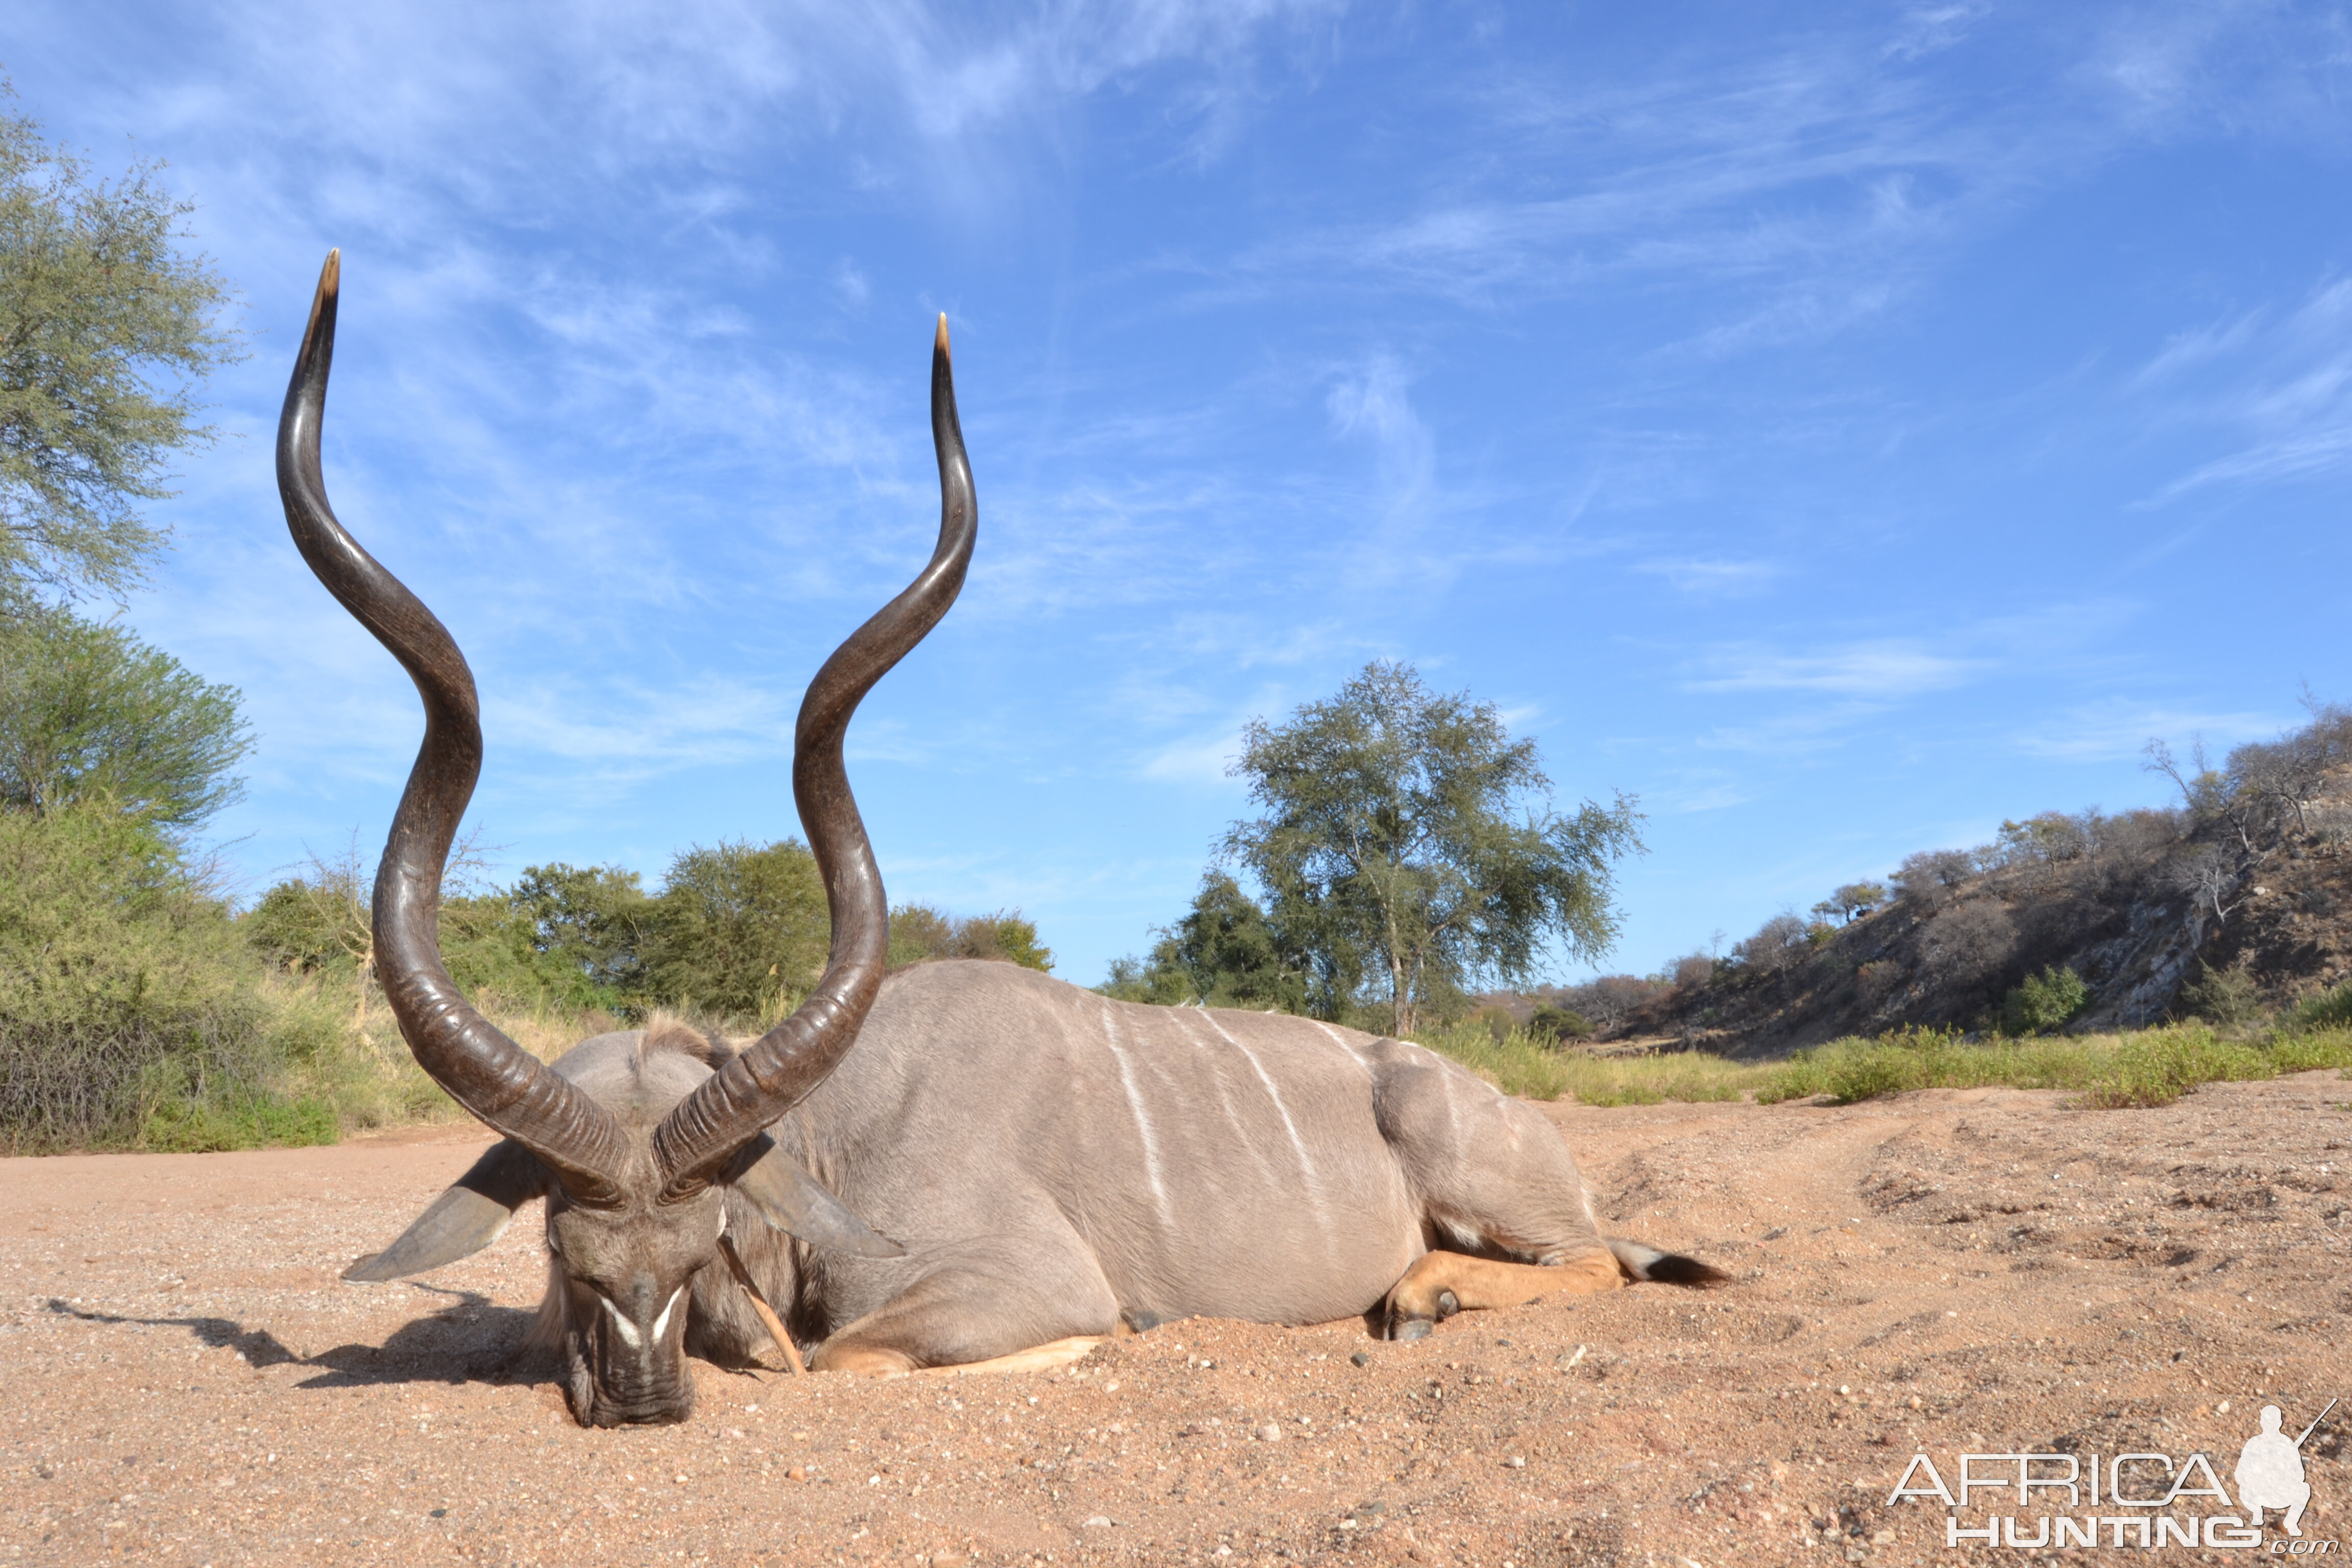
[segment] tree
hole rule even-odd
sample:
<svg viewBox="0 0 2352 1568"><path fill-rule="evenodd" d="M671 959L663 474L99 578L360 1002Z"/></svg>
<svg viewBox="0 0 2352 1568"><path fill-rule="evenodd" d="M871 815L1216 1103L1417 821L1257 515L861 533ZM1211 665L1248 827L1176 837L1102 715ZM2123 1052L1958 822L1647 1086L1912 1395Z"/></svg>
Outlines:
<svg viewBox="0 0 2352 1568"><path fill-rule="evenodd" d="M166 829L191 829L238 797L243 784L229 772L251 747L251 734L237 712L237 693L229 686L211 684L119 627L99 625L55 608L25 605L16 615L0 617L0 804L41 813L82 802L108 802Z"/></svg>
<svg viewBox="0 0 2352 1568"><path fill-rule="evenodd" d="M1493 705L1429 691L1409 665L1374 661L1329 700L1304 705L1281 727L1254 720L1244 730L1244 752L1233 770L1267 815L1233 826L1223 846L1267 891L1271 925L1313 963L1328 1008L1349 1001L1365 968L1384 974L1392 1030L1410 1033L1421 1005L1483 973L1513 982L1525 978L1548 938L1578 961L1605 953L1618 931L1611 903L1613 860L1641 847L1633 803L1621 795L1610 807L1588 802L1569 816L1553 812L1534 742L1510 740Z"/></svg>
<svg viewBox="0 0 2352 1568"><path fill-rule="evenodd" d="M2231 911L2242 900L2237 895L2244 879L2240 858L2211 845L2197 845L2172 858L2166 868L2166 880L2170 889L2190 894L2193 909L2199 906L2210 907L2217 921L2226 921Z"/></svg>
<svg viewBox="0 0 2352 1568"><path fill-rule="evenodd" d="M1756 933L1735 946L1735 956L1747 967L1760 973L1778 974L1801 960L1810 951L1807 923L1792 912L1784 910L1764 921Z"/></svg>
<svg viewBox="0 0 2352 1568"><path fill-rule="evenodd" d="M1716 960L1706 952L1694 952L1676 960L1671 969L1672 982L1676 987L1689 989L1706 985L1714 976L1717 967Z"/></svg>
<svg viewBox="0 0 2352 1568"><path fill-rule="evenodd" d="M193 209L162 186L159 163L136 163L115 183L94 179L82 161L42 140L35 121L0 114L0 598L22 603L34 589L121 597L141 581L165 532L140 515L135 503L169 497L167 466L174 454L210 441L194 390L212 370L236 358L236 333L214 323L230 291L205 257L183 252L181 221Z"/></svg>
<svg viewBox="0 0 2352 1568"><path fill-rule="evenodd" d="M1115 960L1103 993L1118 998L1171 1005L1215 1005L1300 1013L1307 1010L1307 961L1288 951L1262 908L1230 873L1213 868L1205 874L1190 910L1173 927L1162 929L1148 960Z"/></svg>
<svg viewBox="0 0 2352 1568"><path fill-rule="evenodd" d="M2263 830L2273 803L2258 785L2233 772L2210 768L2201 737L2192 738L2190 763L2185 768L2178 763L2166 742L2152 738L2144 748L2145 770L2167 776L2180 792L2193 826L2226 827L2246 857L2257 857L2256 837Z"/></svg>
<svg viewBox="0 0 2352 1568"><path fill-rule="evenodd" d="M1975 874L1975 858L1966 851L1948 849L1915 853L1906 858L1893 877L1901 898L1930 910L1937 909L1953 896L1956 889Z"/></svg>
<svg viewBox="0 0 2352 1568"><path fill-rule="evenodd" d="M1873 880L1864 880L1839 887L1826 902L1831 906L1827 912L1838 913L1843 921L1848 921L1866 914L1885 904L1890 895L1885 884Z"/></svg>
<svg viewBox="0 0 2352 1568"><path fill-rule="evenodd" d="M1595 1033L1612 1032L1670 984L1663 979L1648 979L1630 974L1603 975L1580 984L1551 990L1549 999L1553 1005L1588 1018Z"/></svg>
<svg viewBox="0 0 2352 1568"><path fill-rule="evenodd" d="M531 947L579 973L595 989L625 994L641 990L646 978L640 949L654 912L637 873L616 867L579 868L562 863L528 867L506 897L529 925Z"/></svg>
<svg viewBox="0 0 2352 1568"><path fill-rule="evenodd" d="M812 851L795 838L761 846L740 842L693 847L675 857L644 935L643 957L650 991L660 1001L699 1008L745 1025L771 1027L805 995L823 971L831 931L823 886Z"/></svg>
<svg viewBox="0 0 2352 1568"><path fill-rule="evenodd" d="M963 958L1012 963L1043 972L1052 971L1053 952L1042 944L1035 924L1015 910L958 918L934 906L908 903L892 910L889 919L889 963L895 968L933 958Z"/></svg>

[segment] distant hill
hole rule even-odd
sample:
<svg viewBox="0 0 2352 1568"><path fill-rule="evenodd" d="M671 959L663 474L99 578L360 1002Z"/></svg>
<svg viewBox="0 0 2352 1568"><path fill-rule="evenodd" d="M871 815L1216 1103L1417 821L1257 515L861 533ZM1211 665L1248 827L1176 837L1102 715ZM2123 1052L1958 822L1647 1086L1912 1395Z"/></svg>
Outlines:
<svg viewBox="0 0 2352 1568"><path fill-rule="evenodd" d="M2046 814L2005 825L1994 844L1912 855L1886 884L1858 883L1816 907L1811 920L1783 913L1713 963L1684 960L1671 975L1618 978L1545 993L1543 1003L1585 1014L1599 1038L1670 1037L1744 1058L1776 1057L1838 1037L1906 1027L2115 1029L2192 1015L2231 1023L2296 1003L2352 978L2352 711L2318 707L2312 724L2273 742L2238 747L2221 766L2179 765L2162 745L2150 746L2151 763L2180 785L2182 805L2172 809ZM1486 999L1517 1015L1534 999Z"/></svg>

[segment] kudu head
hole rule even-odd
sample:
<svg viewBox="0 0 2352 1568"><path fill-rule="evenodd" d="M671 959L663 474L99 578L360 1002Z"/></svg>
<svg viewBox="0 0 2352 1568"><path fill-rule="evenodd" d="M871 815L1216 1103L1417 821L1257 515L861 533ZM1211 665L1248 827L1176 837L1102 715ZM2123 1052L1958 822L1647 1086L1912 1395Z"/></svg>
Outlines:
<svg viewBox="0 0 2352 1568"><path fill-rule="evenodd" d="M807 1002L743 1051L653 1049L642 1036L588 1042L552 1068L530 1056L473 1009L454 984L437 952L437 913L446 855L479 773L482 747L475 685L462 653L436 616L337 522L324 489L319 447L337 311L340 253L329 253L280 417L276 468L289 529L303 557L329 591L384 645L415 680L425 712L425 738L394 819L375 882L373 919L376 972L403 1035L423 1070L503 1139L385 1252L358 1264L346 1279L386 1281L441 1266L488 1246L522 1202L546 1197L554 1280L549 1306L564 1346L569 1402L583 1426L683 1420L692 1404L683 1360L688 1287L715 1264L730 1206L812 1244L873 1255L897 1254L772 1145L763 1130L809 1094L849 1051L885 974L887 938L886 893L844 769L843 737L859 700L945 615L961 589L976 536L976 504L955 407L944 317L932 356L931 414L943 498L938 548L916 581L835 649L808 689L798 717L793 774L795 801L826 889L833 931L827 966Z"/></svg>

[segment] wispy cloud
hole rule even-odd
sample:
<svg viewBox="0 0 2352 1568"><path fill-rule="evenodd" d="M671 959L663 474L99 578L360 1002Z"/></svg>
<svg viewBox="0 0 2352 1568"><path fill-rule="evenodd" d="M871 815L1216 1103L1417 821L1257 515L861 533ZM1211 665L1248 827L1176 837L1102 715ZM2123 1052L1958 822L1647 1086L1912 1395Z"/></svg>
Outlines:
<svg viewBox="0 0 2352 1568"><path fill-rule="evenodd" d="M2069 709L2015 739L2017 749L2032 755L2078 763L2126 761L2138 756L2151 738L2185 743L2188 737L2200 734L2223 746L2274 734L2293 722L2280 716L2244 710L2224 711L2186 710L2116 698Z"/></svg>
<svg viewBox="0 0 2352 1568"><path fill-rule="evenodd" d="M2274 318L2261 309L2177 336L2133 379L2134 389L2166 397L2168 423L2221 428L2236 437L2236 448L2203 462L2155 492L2148 504L2159 504L2207 487L2307 479L2337 473L2352 464L2352 280L2338 279L2315 290L2297 310ZM2183 385L2193 371L2200 379Z"/></svg>
<svg viewBox="0 0 2352 1568"><path fill-rule="evenodd" d="M1195 736L1167 744L1143 759L1138 770L1140 776L1159 782L1201 786L1207 785L1238 790L1240 786L1228 777L1228 771L1244 749L1237 727L1205 736Z"/></svg>
<svg viewBox="0 0 2352 1568"><path fill-rule="evenodd" d="M1368 449L1372 458L1370 482L1359 492L1371 521L1350 556L1349 577L1359 582L1385 582L1424 565L1417 538L1429 521L1435 490L1436 447L1433 432L1411 403L1409 373L1393 354L1381 351L1335 378L1325 398L1332 432Z"/></svg>
<svg viewBox="0 0 2352 1568"><path fill-rule="evenodd" d="M1756 719L1752 721L1712 726L1696 734L1693 742L1698 750L1739 752L1780 758L1797 757L1845 746L1856 727L1882 716L1883 704L1843 702Z"/></svg>
<svg viewBox="0 0 2352 1568"><path fill-rule="evenodd" d="M1674 588L1695 597L1712 599L1751 596L1763 592L1786 574L1786 567L1776 562L1711 557L1685 557L1646 561L1635 564L1634 571L1664 578Z"/></svg>
<svg viewBox="0 0 2352 1568"><path fill-rule="evenodd" d="M1726 648L1710 655L1701 667L1709 672L1689 682L1691 689L1703 691L1801 690L1878 699L1906 698L1962 685L1982 670L1983 662L1939 652L1911 639L1885 638L1794 652L1759 647Z"/></svg>

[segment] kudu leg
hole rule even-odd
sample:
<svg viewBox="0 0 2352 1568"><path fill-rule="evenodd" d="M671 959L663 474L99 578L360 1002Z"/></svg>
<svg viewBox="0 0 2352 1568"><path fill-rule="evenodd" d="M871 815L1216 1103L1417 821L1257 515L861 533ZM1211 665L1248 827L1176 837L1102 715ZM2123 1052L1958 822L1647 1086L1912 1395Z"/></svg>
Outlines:
<svg viewBox="0 0 2352 1568"><path fill-rule="evenodd" d="M1066 1280L1068 1290L1044 1289L984 1270L956 1268L931 1274L887 1304L831 1335L810 1359L811 1371L889 1375L936 1368L1012 1371L1062 1364L1076 1359L1117 1330L1119 1310L1108 1287L1094 1270L1091 1281ZM1076 1272L1050 1267L1037 1268L1038 1284L1052 1285L1055 1276Z"/></svg>
<svg viewBox="0 0 2352 1568"><path fill-rule="evenodd" d="M1626 1281L1616 1257L1605 1248L1573 1258L1555 1266L1528 1265L1475 1258L1458 1253L1433 1251L1421 1258L1393 1287L1385 1300L1385 1327L1388 1339L1405 1342L1427 1336L1435 1323L1459 1311L1523 1304L1551 1294L1589 1294L1617 1289Z"/></svg>

